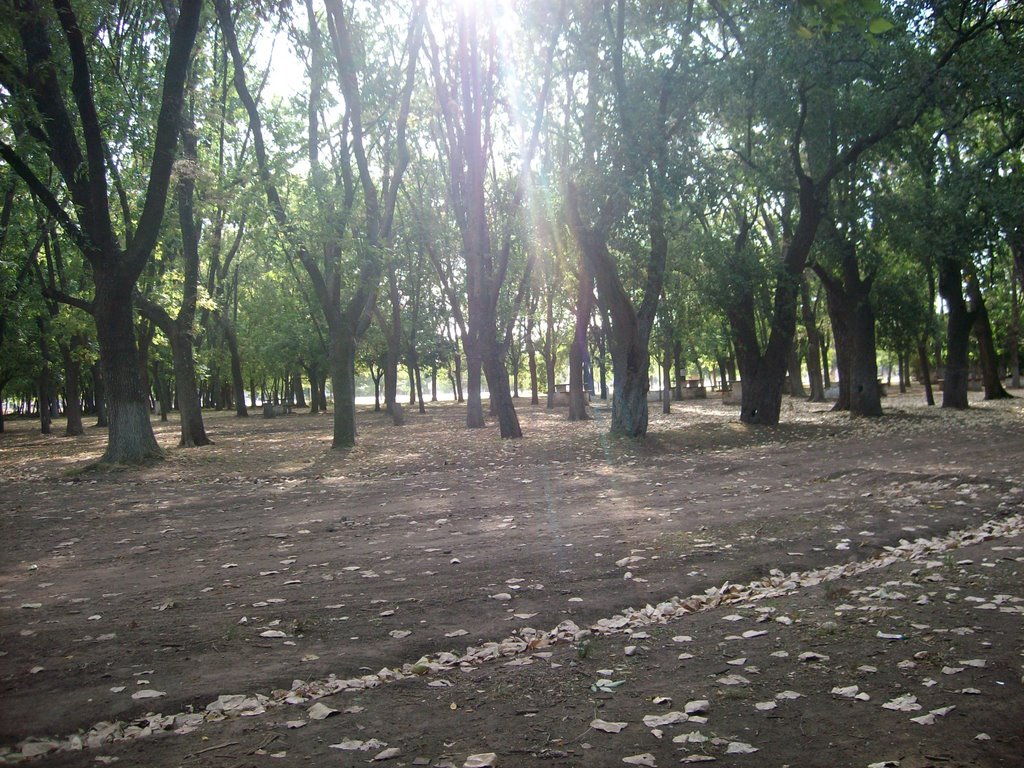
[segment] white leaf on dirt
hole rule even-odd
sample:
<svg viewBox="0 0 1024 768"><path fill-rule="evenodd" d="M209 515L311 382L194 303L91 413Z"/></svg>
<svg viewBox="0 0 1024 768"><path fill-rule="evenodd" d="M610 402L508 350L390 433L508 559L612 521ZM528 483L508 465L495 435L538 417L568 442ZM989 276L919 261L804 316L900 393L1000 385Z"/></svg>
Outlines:
<svg viewBox="0 0 1024 768"><path fill-rule="evenodd" d="M921 725L932 725L935 723L936 719L933 714L929 713L918 717L911 718L911 722L917 723Z"/></svg>
<svg viewBox="0 0 1024 768"><path fill-rule="evenodd" d="M445 634L445 638L452 638L457 637L464 636L469 634L467 630L462 629L458 629L451 632Z"/></svg>
<svg viewBox="0 0 1024 768"><path fill-rule="evenodd" d="M656 705L669 704L673 701L671 697L661 696L657 696L652 699L652 703Z"/></svg>
<svg viewBox="0 0 1024 768"><path fill-rule="evenodd" d="M22 603L20 607L23 609L39 609L43 607L43 603Z"/></svg>
<svg viewBox="0 0 1024 768"><path fill-rule="evenodd" d="M677 635L672 638L673 642L679 643L690 642L693 640L692 636L684 635Z"/></svg>
<svg viewBox="0 0 1024 768"><path fill-rule="evenodd" d="M772 701L762 702L755 703L755 708L760 711L769 711L774 709L778 706L776 702Z"/></svg>
<svg viewBox="0 0 1024 768"><path fill-rule="evenodd" d="M969 688L963 688L958 692L965 695L980 695L982 690L971 687L967 687Z"/></svg>
<svg viewBox="0 0 1024 768"><path fill-rule="evenodd" d="M974 740L979 741L986 741L991 740L991 737L986 733L983 732L978 734L974 737Z"/></svg>
<svg viewBox="0 0 1024 768"><path fill-rule="evenodd" d="M533 618L539 614L535 613L513 613L514 618L522 620L527 620Z"/></svg>
<svg viewBox="0 0 1024 768"><path fill-rule="evenodd" d="M726 661L726 664L734 666L742 666L746 663L747 659L743 657L738 658Z"/></svg>
<svg viewBox="0 0 1024 768"><path fill-rule="evenodd" d="M688 715L705 714L709 712L710 708L710 701L701 699L703 700L693 700L686 703L684 707L684 712Z"/></svg>
<svg viewBox="0 0 1024 768"><path fill-rule="evenodd" d="M624 646L624 655L628 657L634 656L637 650L637 646L634 645Z"/></svg>
<svg viewBox="0 0 1024 768"><path fill-rule="evenodd" d="M98 621L102 619L102 615L98 614L93 614L87 618L87 621Z"/></svg>
<svg viewBox="0 0 1024 768"><path fill-rule="evenodd" d="M629 765L646 766L650 768L654 768L656 765L655 757L650 753L643 753L641 754L635 755L623 758L622 762Z"/></svg>
<svg viewBox="0 0 1024 768"><path fill-rule="evenodd" d="M616 566L620 567L624 567L628 566L644 561L646 558L642 556L629 556L616 561Z"/></svg>
<svg viewBox="0 0 1024 768"><path fill-rule="evenodd" d="M696 744L700 744L709 741L709 738L705 736L699 731L694 731L692 732L678 735L672 739L673 743L685 744L689 743Z"/></svg>
<svg viewBox="0 0 1024 768"><path fill-rule="evenodd" d="M867 768L899 768L901 762L897 761L882 761L869 764Z"/></svg>
<svg viewBox="0 0 1024 768"><path fill-rule="evenodd" d="M931 710L930 713L938 717L943 717L956 708L955 706L947 706Z"/></svg>
<svg viewBox="0 0 1024 768"><path fill-rule="evenodd" d="M686 660L694 658L694 654L687 653L683 652L685 653L680 653L677 657L678 660Z"/></svg>
<svg viewBox="0 0 1024 768"><path fill-rule="evenodd" d="M221 566L222 570L223 569L237 568L239 564L235 563L226 563Z"/></svg>
<svg viewBox="0 0 1024 768"><path fill-rule="evenodd" d="M851 686L839 687L835 687L831 689L831 693L838 696L846 698L854 698L859 692L859 688L856 684Z"/></svg>
<svg viewBox="0 0 1024 768"><path fill-rule="evenodd" d="M691 764L709 762L713 762L718 759L709 755L691 754L681 760L680 762L686 764Z"/></svg>
<svg viewBox="0 0 1024 768"><path fill-rule="evenodd" d="M900 634L892 633L885 633L881 631L877 631L875 636L881 639L892 640L901 640L905 639L904 635Z"/></svg>
<svg viewBox="0 0 1024 768"><path fill-rule="evenodd" d="M34 675L39 673L45 670L45 668L41 666L33 666L29 671L30 674Z"/></svg>
<svg viewBox="0 0 1024 768"><path fill-rule="evenodd" d="M734 622L744 620L742 619L746 618L741 615L735 614L731 614L723 617L724 621Z"/></svg>
<svg viewBox="0 0 1024 768"><path fill-rule="evenodd" d="M944 666L941 670L943 674L950 675L957 674L964 671L964 667L954 667Z"/></svg>
<svg viewBox="0 0 1024 768"><path fill-rule="evenodd" d="M784 650L780 650L771 653L770 656L777 658L788 658L790 654Z"/></svg>
<svg viewBox="0 0 1024 768"><path fill-rule="evenodd" d="M794 700L802 697L803 695L797 692L789 690L786 690L776 694L775 698L779 700Z"/></svg>
<svg viewBox="0 0 1024 768"><path fill-rule="evenodd" d="M438 679L440 680L435 680L428 683L428 687L442 688L453 687L454 683L448 680L442 679Z"/></svg>
<svg viewBox="0 0 1024 768"><path fill-rule="evenodd" d="M787 616L779 616L774 618L775 622L788 626L793 624L793 619Z"/></svg>
<svg viewBox="0 0 1024 768"><path fill-rule="evenodd" d="M916 696L910 695L902 695L882 704L883 708L895 711L899 711L908 712L921 710L922 706L917 701Z"/></svg>
<svg viewBox="0 0 1024 768"><path fill-rule="evenodd" d="M303 663L305 663L317 660L320 658L318 655L310 653L312 654L306 654L299 660Z"/></svg>
<svg viewBox="0 0 1024 768"><path fill-rule="evenodd" d="M498 594L491 595L491 598L496 600L503 601L507 601L512 599L512 595L506 592L496 593Z"/></svg>
<svg viewBox="0 0 1024 768"><path fill-rule="evenodd" d="M728 686L741 685L749 684L750 680L740 675L728 675L716 680L717 683Z"/></svg>
<svg viewBox="0 0 1024 768"><path fill-rule="evenodd" d="M402 639L411 635L413 632L406 630L394 630L388 633L393 638L398 639Z"/></svg>
<svg viewBox="0 0 1024 768"><path fill-rule="evenodd" d="M337 744L329 745L329 748L337 749L345 751L361 751L380 750L388 746L377 739L373 738L366 741L358 740L346 740Z"/></svg>
<svg viewBox="0 0 1024 768"><path fill-rule="evenodd" d="M401 754L401 750L398 748L389 748L380 752L372 758L372 761L384 761L389 760Z"/></svg>
<svg viewBox="0 0 1024 768"><path fill-rule="evenodd" d="M307 710L307 714L311 720L323 720L330 716L338 713L338 710L332 708L326 705L321 702L317 702Z"/></svg>
<svg viewBox="0 0 1024 768"><path fill-rule="evenodd" d="M768 631L760 630L749 630L742 633L741 637L745 639L750 639L766 635Z"/></svg>
<svg viewBox="0 0 1024 768"><path fill-rule="evenodd" d="M730 742L726 750L726 754L748 754L757 752L758 749L749 744L741 742Z"/></svg>
<svg viewBox="0 0 1024 768"><path fill-rule="evenodd" d="M800 654L797 659L802 662L827 661L831 658L827 655L809 651Z"/></svg>
<svg viewBox="0 0 1024 768"><path fill-rule="evenodd" d="M291 720L285 722L286 728L291 729L296 729L304 727L309 723L304 720Z"/></svg>
<svg viewBox="0 0 1024 768"><path fill-rule="evenodd" d="M493 753L482 753L469 755L463 765L463 768L492 768L497 765L497 754Z"/></svg>
<svg viewBox="0 0 1024 768"><path fill-rule="evenodd" d="M32 741L21 744L21 756L28 758L37 757L47 754L60 748L60 744L53 741Z"/></svg>
<svg viewBox="0 0 1024 768"><path fill-rule="evenodd" d="M164 696L165 692L160 691L153 689L144 689L133 693L131 698L135 700L139 700L157 698Z"/></svg>
<svg viewBox="0 0 1024 768"><path fill-rule="evenodd" d="M286 633L282 631L278 630L267 630L260 633L260 637L275 639L287 637Z"/></svg>
<svg viewBox="0 0 1024 768"><path fill-rule="evenodd" d="M120 693L126 690L126 686L116 686L109 689L113 693Z"/></svg>
<svg viewBox="0 0 1024 768"><path fill-rule="evenodd" d="M595 719L590 723L590 727L595 730L608 733L619 733L629 724L625 722L610 722L599 719Z"/></svg>
<svg viewBox="0 0 1024 768"><path fill-rule="evenodd" d="M971 659L967 660L960 660L958 663L966 667L982 668L986 668L986 660L982 659Z"/></svg>
<svg viewBox="0 0 1024 768"><path fill-rule="evenodd" d="M460 562L462 561L458 558L454 557L450 559L450 564L454 565L462 563Z"/></svg>
<svg viewBox="0 0 1024 768"><path fill-rule="evenodd" d="M689 719L688 715L682 712L674 711L661 715L648 715L643 717L643 721L646 727L651 728L656 728L685 722Z"/></svg>
<svg viewBox="0 0 1024 768"><path fill-rule="evenodd" d="M869 674L873 673L877 673L878 670L877 667L870 665L861 665L856 669L860 672Z"/></svg>

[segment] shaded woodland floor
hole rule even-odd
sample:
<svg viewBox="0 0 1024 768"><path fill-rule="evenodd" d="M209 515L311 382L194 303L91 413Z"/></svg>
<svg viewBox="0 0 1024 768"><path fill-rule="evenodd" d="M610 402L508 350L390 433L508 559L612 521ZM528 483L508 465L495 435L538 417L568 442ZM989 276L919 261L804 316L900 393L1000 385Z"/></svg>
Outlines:
<svg viewBox="0 0 1024 768"><path fill-rule="evenodd" d="M466 431L459 406L434 404L396 429L381 414L359 412L360 444L350 452L330 452L330 416L297 414L272 420L206 413L212 448L177 449L177 423L156 426L168 460L145 469L99 472L89 469L106 440L100 429L78 439L38 435L35 423L12 421L0 439L0 760L49 765L215 766L366 765L463 766L473 754L479 764L564 766L663 765L711 760L729 766L1019 766L1024 749L1024 486L1024 407L1021 400L981 403L962 413L923 407L919 393L887 398L882 420L852 420L823 406L788 399L778 428L748 428L716 401L674 404L672 415L652 413L650 437L639 443L609 439L604 408L587 424L568 424L564 412L519 403L525 439L501 442L493 429Z"/></svg>

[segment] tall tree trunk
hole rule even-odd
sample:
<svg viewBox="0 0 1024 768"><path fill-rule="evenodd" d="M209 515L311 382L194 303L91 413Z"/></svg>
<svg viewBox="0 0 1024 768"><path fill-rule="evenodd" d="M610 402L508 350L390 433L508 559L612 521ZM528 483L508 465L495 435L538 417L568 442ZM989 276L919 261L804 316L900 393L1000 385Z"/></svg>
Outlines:
<svg viewBox="0 0 1024 768"><path fill-rule="evenodd" d="M156 441L150 420L149 397L142 389L134 327L133 281L125 280L116 274L103 274L101 270L96 280L94 312L100 349L100 363L110 429L107 447L101 459L101 463L118 464L135 464L162 457L163 453Z"/></svg>
<svg viewBox="0 0 1024 768"><path fill-rule="evenodd" d="M976 274L972 274L967 283L968 293L972 306L972 313L974 317L973 330L978 341L985 400L1013 398L1002 385L990 319L979 287Z"/></svg>
<svg viewBox="0 0 1024 768"><path fill-rule="evenodd" d="M237 337L233 324L221 316L221 325L228 348L231 362L232 386L236 416L242 418L249 416L245 399L245 389L243 372Z"/></svg>
<svg viewBox="0 0 1024 768"><path fill-rule="evenodd" d="M802 368L795 338L794 343L789 355L788 374L790 383L789 392L789 396L804 398L807 396L803 385L802 374Z"/></svg>
<svg viewBox="0 0 1024 768"><path fill-rule="evenodd" d="M556 350L554 342L554 297L553 292L549 290L546 299L546 326L542 356L544 360L545 366L547 400L546 407L551 410L555 407L556 389L555 371L556 367Z"/></svg>
<svg viewBox="0 0 1024 768"><path fill-rule="evenodd" d="M569 412L568 417L570 421L584 421L590 418L587 407L587 399L584 387L584 366L590 364L587 360L587 335L593 304L593 279L585 259L581 254L578 273L574 337L569 352Z"/></svg>
<svg viewBox="0 0 1024 768"><path fill-rule="evenodd" d="M810 388L809 401L814 402L824 402L825 398L821 364L821 344L813 304L810 297L810 289L806 276L802 276L801 283L801 296L802 320L808 341L806 358Z"/></svg>
<svg viewBox="0 0 1024 768"><path fill-rule="evenodd" d="M969 340L974 321L973 313L969 310L963 295L961 265L952 259L943 259L939 266L939 290L948 307L947 322L947 355L943 381L943 391L942 408L964 409L968 407L969 351Z"/></svg>
<svg viewBox="0 0 1024 768"><path fill-rule="evenodd" d="M355 341L349 334L332 330L330 345L330 372L335 408L332 448L345 449L355 446L356 428L355 399Z"/></svg>
<svg viewBox="0 0 1024 768"><path fill-rule="evenodd" d="M1009 361L1011 376L1011 387L1017 389L1021 388L1021 369L1019 352L1021 339L1021 309L1020 295L1018 287L1018 265L1016 259L1013 265L1011 279L1011 326L1008 340L1009 350Z"/></svg>
<svg viewBox="0 0 1024 768"><path fill-rule="evenodd" d="M41 434L47 435L51 434L52 414L51 404L54 390L49 339L49 326L44 317L41 315L36 317L39 334L39 344L42 363L37 380L37 385Z"/></svg>
<svg viewBox="0 0 1024 768"><path fill-rule="evenodd" d="M61 348L65 377L66 421L66 436L78 436L84 433L82 418L82 408L80 390L81 364L77 354L83 343L82 337L78 335L73 335L70 344L62 344Z"/></svg>
<svg viewBox="0 0 1024 768"><path fill-rule="evenodd" d="M103 377L102 368L99 361L92 363L91 370L96 409L96 414L97 420L94 426L104 428L109 427L109 416L107 406L106 389Z"/></svg>

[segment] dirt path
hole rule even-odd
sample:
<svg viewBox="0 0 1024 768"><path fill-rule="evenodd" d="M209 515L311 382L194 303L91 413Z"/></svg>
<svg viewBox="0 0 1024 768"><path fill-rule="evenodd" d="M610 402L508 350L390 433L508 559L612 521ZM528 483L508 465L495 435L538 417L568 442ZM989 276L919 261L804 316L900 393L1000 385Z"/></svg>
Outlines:
<svg viewBox="0 0 1024 768"><path fill-rule="evenodd" d="M735 582L871 559L897 543L972 527L1022 511L1024 414L1017 402L980 405L961 415L924 409L908 398L890 398L886 420L852 421L803 403L788 403L784 427L753 431L735 423L733 411L704 402L652 417L652 438L639 445L608 440L601 419L577 429L543 408L522 408L525 441L503 442L489 432L467 433L455 407L433 407L398 431L373 414L360 414L360 445L348 455L329 452L326 417L239 420L210 414L213 449L177 450L160 467L120 473L80 472L104 440L96 432L83 441L38 436L21 423L0 437L4 551L0 576L1 695L0 742L12 747L26 737L68 737L101 721L131 721L149 712L201 712L222 694L264 694L304 681L357 678L432 656L571 621L582 628L623 611ZM758 756L708 751L723 764L864 765L893 758L868 749L884 693L905 684L906 668L876 666L871 702L838 701L821 685L873 662L849 665L880 641L845 631L848 617L827 587L803 589L777 609L809 616L791 625L772 624L780 651L808 642L797 630L826 625L812 647L838 661L798 666L804 697L763 712L747 707L746 694L760 685L719 686L708 675L770 675L768 662L728 665L729 643L710 630L722 621L702 612L685 620L706 624L708 646L683 665L671 636L633 642L640 650L625 658L622 637L556 647L551 658L508 669L498 661L447 678L452 688L405 680L341 698L362 710L292 731L274 724L305 717L303 709L205 725L193 732L45 759L48 765L86 765L107 754L133 765L215 765L362 764L375 755L329 749L340 728L403 749L389 764L461 765L476 743L509 766L546 753L548 765L612 765L649 751L660 766L691 753L671 741L679 725L652 742L641 716L658 712L649 698L665 694L678 703L713 696L737 705L713 732L780 726L779 735L758 741ZM970 675L1001 675L969 707L992 722L990 741L974 742L979 720L957 713L931 727L895 721L907 738L956 738L981 752L955 752L962 765L1008 765L1023 752L1021 688L1021 618L1013 599L1022 598L1019 540L984 543L991 568L930 567L964 592L984 576L1006 600L984 615L963 601L933 600L914 607L915 624L973 630L956 641L992 642L988 668ZM819 710L869 734L839 741L827 760L782 725L828 734ZM631 693L590 691L597 671L627 664ZM623 705L613 719L632 723L619 735L587 732L595 709ZM1003 623L974 630L967 615L996 619ZM198 753L221 737L239 745ZM271 736L264 750L282 758L245 753ZM764 695L784 679L762 677ZM176 424L159 435L172 446ZM800 717L779 720L783 706Z"/></svg>

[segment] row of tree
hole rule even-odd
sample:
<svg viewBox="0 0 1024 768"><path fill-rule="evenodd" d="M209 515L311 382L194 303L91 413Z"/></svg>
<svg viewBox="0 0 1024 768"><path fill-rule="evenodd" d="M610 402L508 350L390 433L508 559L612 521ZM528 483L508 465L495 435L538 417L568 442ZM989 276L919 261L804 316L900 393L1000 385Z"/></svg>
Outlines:
<svg viewBox="0 0 1024 768"><path fill-rule="evenodd" d="M612 431L634 437L646 434L651 359L661 362L664 382L689 371L742 382L741 420L754 424L778 423L786 377L797 392L806 369L813 399L822 399L831 350L839 371L839 407L860 415L880 415L878 348L892 352L904 383L913 367L927 383L941 366L943 406L965 408L972 365L980 370L988 398L1005 395L999 376L1019 369L1019 295L1024 286L1024 215L1021 142L1024 137L1024 13L1001 0L796 0L786 3L752 0L368 3L357 1L127 3L17 0L0 28L0 156L4 161L0 226L0 386L31 380L41 403L54 402L60 381L72 432L80 428L82 404L103 408L111 429L103 462L140 462L160 455L150 422L152 404L181 409L182 445L205 445L202 404L246 410L248 401L301 397L307 380L314 410L325 410L327 389L334 394L334 447L355 443L355 372L369 370L397 424L400 366L423 405L423 369L435 393L439 370L466 399L468 427L484 426L484 388L502 437L521 436L513 395L525 367L537 400L539 355L550 394L562 364L569 369L570 419L586 419L585 370L611 363Z"/></svg>

